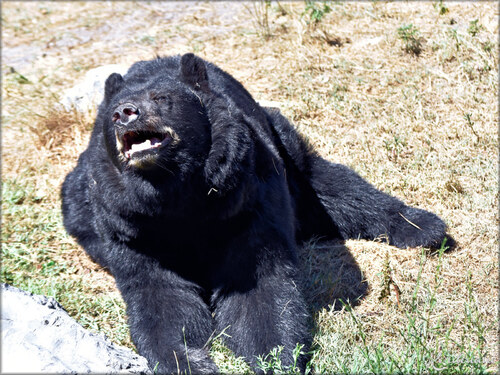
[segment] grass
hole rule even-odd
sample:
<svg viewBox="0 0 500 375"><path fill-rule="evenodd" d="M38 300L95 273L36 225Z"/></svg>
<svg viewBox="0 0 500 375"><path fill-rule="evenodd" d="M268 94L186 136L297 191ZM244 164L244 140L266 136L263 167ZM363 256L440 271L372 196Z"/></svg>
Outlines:
<svg viewBox="0 0 500 375"><path fill-rule="evenodd" d="M128 329L126 325L124 304L118 292L113 289L110 275L105 274L98 277L95 284L88 284L88 274L98 270L98 266L81 264L91 262L83 256L80 261L74 254L74 242L65 234L61 224L62 219L60 209L44 203L44 196L31 185L25 185L21 182L4 178L2 185L2 264L1 281L36 294L43 294L55 297L71 315L87 328L103 332L120 344L131 345Z"/></svg>
<svg viewBox="0 0 500 375"><path fill-rule="evenodd" d="M130 3L5 2L2 6L2 281L35 293L53 296L85 327L105 333L114 341L131 347L123 302L110 275L93 263L62 228L59 192L61 183L86 145L95 113L62 113L55 108L61 92L77 83L90 68L112 63L130 64L138 60L177 53L194 52L224 68L244 84L257 100L274 102L326 159L348 165L376 186L410 204L434 211L444 218L459 245L455 252L430 254L424 249L396 249L378 242L350 241L344 244L312 242L301 250L304 291L314 319L314 340L309 367L312 373L496 373L498 369L498 101L498 8L495 2L372 2L368 3L264 2L257 4L222 3ZM212 341L212 356L224 373L249 373L247 364L224 347L221 336ZM262 366L276 372L294 371L280 367L278 349L262 360ZM412 52L412 38L421 41L419 54ZM130 14L149 23L134 23Z"/></svg>
<svg viewBox="0 0 500 375"><path fill-rule="evenodd" d="M377 339L373 340L373 318L360 315L348 304L344 304L340 312L323 312L320 338L316 343L318 349L314 354L315 372L354 373L418 373L487 373L495 370L485 359L485 332L494 329L481 321L478 307L472 292L472 287L469 281L465 284L466 298L462 311L456 311L452 318L443 314L440 295L444 279L442 272L443 268L443 248L438 253L434 279L430 282L424 281L422 277L427 255L422 252L420 267L413 293L392 308L402 312L398 317L398 323L392 325L392 329L386 331ZM467 335L454 338L454 331L462 330L465 326L468 330ZM388 341L397 341L400 346L387 345Z"/></svg>

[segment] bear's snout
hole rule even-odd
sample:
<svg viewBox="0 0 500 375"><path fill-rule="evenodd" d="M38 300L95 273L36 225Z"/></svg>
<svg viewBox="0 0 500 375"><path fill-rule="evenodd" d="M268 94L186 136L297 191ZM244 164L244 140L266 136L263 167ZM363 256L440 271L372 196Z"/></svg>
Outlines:
<svg viewBox="0 0 500 375"><path fill-rule="evenodd" d="M112 119L113 123L121 125L127 125L136 120L140 116L140 112L138 107L131 103L126 103L118 106L113 114Z"/></svg>

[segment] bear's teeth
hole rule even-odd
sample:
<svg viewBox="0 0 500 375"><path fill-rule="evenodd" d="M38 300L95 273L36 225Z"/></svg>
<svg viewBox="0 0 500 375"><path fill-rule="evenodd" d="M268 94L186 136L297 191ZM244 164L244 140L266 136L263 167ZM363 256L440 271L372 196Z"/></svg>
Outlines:
<svg viewBox="0 0 500 375"><path fill-rule="evenodd" d="M139 151L140 151L151 148L151 140L148 139L141 143L131 145L131 150L129 150L133 153Z"/></svg>
<svg viewBox="0 0 500 375"><path fill-rule="evenodd" d="M161 147L162 142L159 138L153 137L152 140L148 139L141 143L136 143L132 144L130 149L125 152L125 156L129 159L136 152L149 149Z"/></svg>

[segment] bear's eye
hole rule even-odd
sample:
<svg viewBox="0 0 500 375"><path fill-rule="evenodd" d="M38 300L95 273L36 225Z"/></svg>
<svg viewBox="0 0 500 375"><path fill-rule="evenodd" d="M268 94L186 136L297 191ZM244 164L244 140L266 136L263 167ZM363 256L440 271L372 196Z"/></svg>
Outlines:
<svg viewBox="0 0 500 375"><path fill-rule="evenodd" d="M171 101L170 97L168 95L160 94L156 94L152 96L152 100L156 102L157 103L167 103Z"/></svg>

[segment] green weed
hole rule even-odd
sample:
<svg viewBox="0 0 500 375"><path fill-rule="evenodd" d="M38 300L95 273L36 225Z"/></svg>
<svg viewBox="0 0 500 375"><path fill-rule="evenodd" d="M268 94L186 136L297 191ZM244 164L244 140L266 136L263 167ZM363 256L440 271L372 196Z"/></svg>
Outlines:
<svg viewBox="0 0 500 375"><path fill-rule="evenodd" d="M438 12L439 16L447 14L449 12L449 8L446 6L442 0L441 0L438 2L434 3L434 6Z"/></svg>
<svg viewBox="0 0 500 375"><path fill-rule="evenodd" d="M474 37L484 28L480 23L479 25L478 19L477 19L470 21L469 25L468 32L472 37Z"/></svg>
<svg viewBox="0 0 500 375"><path fill-rule="evenodd" d="M464 116L465 121L467 125L471 130L472 132L476 137L479 142L479 140L480 138L477 132L475 131L474 126L474 121L472 121L472 114L470 113L465 113Z"/></svg>
<svg viewBox="0 0 500 375"><path fill-rule="evenodd" d="M420 32L417 27L412 24L406 24L408 25L403 25L398 28L397 31L399 37L404 43L404 50L408 53L418 56L422 51L422 43L423 39L420 35Z"/></svg>
<svg viewBox="0 0 500 375"><path fill-rule="evenodd" d="M302 350L304 345L297 344L292 353L294 362L291 366L283 365L281 361L281 356L283 349L282 345L272 349L268 355L262 356L257 356L257 367L265 373L280 374L300 374L300 369L297 364L299 356L304 355Z"/></svg>
<svg viewBox="0 0 500 375"><path fill-rule="evenodd" d="M490 40L486 40L482 45L483 50L489 53L491 53L495 47L494 42L493 44Z"/></svg>
<svg viewBox="0 0 500 375"><path fill-rule="evenodd" d="M322 20L324 16L332 11L331 5L331 1L319 1L305 0L306 5L303 14L307 16L306 18L306 22L314 27L316 27Z"/></svg>
<svg viewBox="0 0 500 375"><path fill-rule="evenodd" d="M460 37L456 28L450 28L448 31L448 35L450 39L452 39L455 45L456 50L460 50L460 48L462 44L461 37Z"/></svg>

